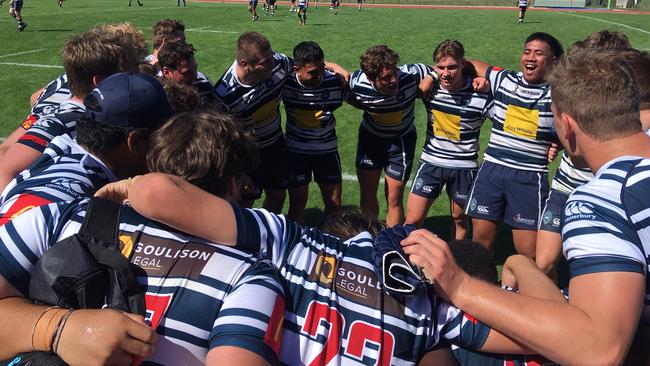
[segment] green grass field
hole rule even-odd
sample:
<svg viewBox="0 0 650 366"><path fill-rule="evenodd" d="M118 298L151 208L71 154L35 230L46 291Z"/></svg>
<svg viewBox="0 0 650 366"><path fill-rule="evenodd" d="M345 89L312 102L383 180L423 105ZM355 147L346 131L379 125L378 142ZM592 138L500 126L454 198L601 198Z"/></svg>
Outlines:
<svg viewBox="0 0 650 366"><path fill-rule="evenodd" d="M336 16L329 12L326 2L317 8L311 7L307 27L298 27L296 15L288 12L288 5L280 4L276 17L265 17L262 13L258 22L252 22L244 4L199 3L190 1L187 8L177 8L175 0L144 0L145 7L127 7L127 0L67 0L63 8L58 7L55 0L25 0L23 15L28 26L25 32L16 32L16 22L7 15L7 1L1 9L0 36L0 99L2 103L0 118L0 136L6 136L17 127L29 110L29 95L63 72L58 51L67 37L101 23L129 21L143 31L150 41L152 24L162 18L176 18L185 21L188 41L196 46L199 69L215 82L233 61L236 39L239 33L250 30L262 32L271 40L274 50L290 55L294 45L303 40L313 40L320 43L328 59L336 62L351 70L358 69L358 56L371 45L386 44L398 52L403 63L430 62L433 49L444 38L456 38L464 43L468 57L483 60L506 68L518 68L518 61L525 37L536 30L548 32L559 38L565 47L597 30L606 29L625 32L636 48L650 50L650 15L642 15L602 12L593 13L529 11L524 25L516 24L516 10L490 10L471 8L457 10L447 9L407 9L365 8L360 13L351 7L343 7ZM341 159L345 175L353 178L356 138L361 112L346 105L337 112ZM447 199L439 199L432 208L426 225L445 236L449 225ZM314 184L310 194L308 222L315 225L320 215L320 196ZM352 179L344 181L343 200L345 204L358 204L358 185ZM416 118L419 134L417 149L421 149L425 126L426 115L421 103L417 103ZM483 128L482 147L486 146L490 125L489 121ZM497 252L497 261L511 250L507 247ZM501 239L506 243L509 235L504 234Z"/></svg>

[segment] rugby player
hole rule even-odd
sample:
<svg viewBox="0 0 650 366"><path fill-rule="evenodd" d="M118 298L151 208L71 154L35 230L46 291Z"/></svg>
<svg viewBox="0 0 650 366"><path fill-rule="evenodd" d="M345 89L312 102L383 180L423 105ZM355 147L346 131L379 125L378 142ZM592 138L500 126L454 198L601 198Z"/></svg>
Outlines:
<svg viewBox="0 0 650 366"><path fill-rule="evenodd" d="M464 48L460 41L447 39L438 45L433 53L434 68L438 81L433 92L423 97L423 102L428 113L427 134L424 147L407 202L407 210L405 224L414 224L421 227L434 200L438 197L445 185L449 197L452 222L450 237L459 240L464 239L467 235L468 220L463 211L477 170L480 130L489 110L491 99L488 95L477 92L472 85L473 79L462 71L465 67Z"/></svg>
<svg viewBox="0 0 650 366"><path fill-rule="evenodd" d="M297 14L299 19L299 25L303 26L306 24L307 16L307 12L309 4L308 0L298 0L297 10Z"/></svg>
<svg viewBox="0 0 650 366"><path fill-rule="evenodd" d="M520 24L524 22L524 19L525 15L528 5L528 0L517 0L516 5L517 3L518 9L518 23Z"/></svg>
<svg viewBox="0 0 650 366"><path fill-rule="evenodd" d="M537 234L535 262L539 268L553 278L556 278L555 267L561 253L562 242L561 233L562 229L561 225L562 215L566 201L573 190L592 179L593 175L587 167L575 167L565 150L562 156L560 165L551 183L551 191L545 203ZM621 33L604 30L592 34L584 40L576 42L568 52L572 52L582 49L605 49L612 48L624 50L631 48L631 44L625 35ZM635 66L636 75L649 73ZM624 52L630 56L628 61L637 56L636 52ZM650 85L639 84L639 89L644 90L650 87ZM645 123L650 124L650 121Z"/></svg>
<svg viewBox="0 0 650 366"><path fill-rule="evenodd" d="M242 194L242 204L247 207L251 207L254 201L260 197L263 189L265 194L264 208L279 213L282 209L288 184L288 162L286 156L286 146L281 126L281 117L279 108L282 88L288 76L293 70L293 61L282 53L274 53L267 38L256 32L244 32L237 40L237 58L215 85L214 92L217 107L226 113L233 115L244 127L253 131L260 149L261 165L252 175L253 189ZM326 68L343 76L350 76L340 66L330 62L325 62Z"/></svg>
<svg viewBox="0 0 650 366"><path fill-rule="evenodd" d="M248 10L253 16L252 19L253 21L257 21L259 18L257 14L256 9L258 4L258 0L249 0L248 5L249 3Z"/></svg>
<svg viewBox="0 0 650 366"><path fill-rule="evenodd" d="M178 41L166 42L160 49L158 55L158 65L160 69L160 76L178 81L194 87L198 92L201 98L201 104L206 105L213 101L212 92L213 86L210 80L202 73L197 70L198 65L195 59L195 50L192 44L186 44L184 40L176 40Z"/></svg>
<svg viewBox="0 0 650 366"><path fill-rule="evenodd" d="M576 189L569 198L564 210L562 235L564 256L568 259L571 274L568 303L542 301L531 297L512 294L471 278L456 266L445 242L424 231L411 235L402 243L413 264L421 266L440 294L460 308L531 349L560 364L597 364L618 365L624 362L635 336L647 335L649 321L647 273L649 264L650 234L646 212L650 204L650 138L644 133L639 117L639 90L634 71L620 51L582 50L568 55L561 59L549 77L552 93L555 126L559 139L573 161L585 163L595 175L592 180ZM638 356L637 351L647 353L647 342L640 339L630 356ZM648 364L648 359L637 361L630 364Z"/></svg>
<svg viewBox="0 0 650 366"><path fill-rule="evenodd" d="M97 194L119 200L128 198L133 208L141 214L180 229L200 234L210 240L252 251L263 258L268 258L283 276L287 309L280 359L281 364L296 365L310 364L337 365L414 365L443 338L472 349L522 352L521 348L440 300L424 284L416 291L399 295L389 294L374 269L375 263L372 258L382 257L374 238L381 229L377 220L361 215L349 217L346 223L332 219L337 233L349 229L353 236L349 238L332 236L319 229L300 226L281 215L276 215L262 209L243 209L171 175L148 174L130 181L123 181L107 186ZM378 234L387 240L401 233L392 230ZM179 207L170 211L168 207Z"/></svg>
<svg viewBox="0 0 650 366"><path fill-rule="evenodd" d="M155 23L152 28L152 39L153 53L145 58L147 62L158 67L158 53L161 47L167 42L180 40L185 41L185 26L182 21L170 19L162 19Z"/></svg>
<svg viewBox="0 0 650 366"><path fill-rule="evenodd" d="M29 212L0 229L0 243L3 265L0 271L0 315L5 326L0 333L3 346L0 352L0 358L6 358L12 353L31 350L54 351L69 364L131 365L137 363L133 356L144 356L143 364L168 365L277 365L284 311L283 289L278 281L277 271L267 263L256 260L255 256L182 233L142 217L127 207L123 207L119 220L119 235L121 243L130 243L123 252L139 270L138 278L144 292L147 312L146 318L109 309L73 311L64 325L56 350L44 342L32 342L33 324L37 323L35 339L40 339L39 314L51 314L44 306L31 304L22 297L28 293L24 285L35 261L57 241L79 232L88 200L66 204L52 204ZM148 160L150 167L181 175L204 188L236 201L238 176L255 160L252 139L239 131L234 121L212 113L197 113L177 115L154 134ZM22 253L32 252L29 262L21 262L9 254L17 246ZM58 326L55 321L48 329Z"/></svg>
<svg viewBox="0 0 650 366"><path fill-rule="evenodd" d="M386 222L389 227L404 222L403 195L404 189L411 172L416 139L416 132L414 124L414 108L415 100L419 95L419 83L431 70L426 64L409 64L398 66L399 55L385 45L370 47L360 58L361 70L353 72L349 83L351 98L356 106L364 111L359 131L357 148L356 165L360 188L360 205L363 212L373 217L377 217L379 210L377 192L382 169L385 177L387 208Z"/></svg>
<svg viewBox="0 0 650 366"><path fill-rule="evenodd" d="M24 31L27 25L24 21L22 17L21 13L23 6L23 0L13 0L10 2L9 15L15 18L18 23L18 29L16 29L20 32Z"/></svg>
<svg viewBox="0 0 650 366"><path fill-rule="evenodd" d="M324 216L329 215L341 206L342 183L341 165L335 128L336 122L334 111L341 106L346 98L346 83L341 77L325 69L324 53L317 43L306 41L298 44L293 51L293 69L282 89L282 98L286 112L286 140L289 162L289 206L288 217L300 224L304 224L304 212L308 197L308 186L313 176L320 189L324 204Z"/></svg>
<svg viewBox="0 0 650 366"><path fill-rule="evenodd" d="M22 127L23 131L15 131L15 135L20 135L17 142L10 145L0 161L0 186L3 190L10 181L14 179L18 173L29 167L35 160L39 158L49 142L56 136L67 134L74 138L76 131L76 122L80 114L84 112L83 98L103 79L117 72L137 70L137 65L143 56L142 49L134 44L134 38L127 35L129 31L122 32L116 30L124 28L119 25L107 25L90 30L80 36L74 36L68 39L64 45L62 51L64 65L70 90L73 96L60 105L53 113L44 116L34 122L23 123Z"/></svg>
<svg viewBox="0 0 650 366"><path fill-rule="evenodd" d="M139 6L143 6L144 4L139 0L137 0L137 2ZM129 2L128 6L130 7L132 4L132 0L129 0Z"/></svg>
<svg viewBox="0 0 650 366"><path fill-rule="evenodd" d="M534 258L536 234L542 207L548 193L548 151L555 138L551 131L553 116L551 109L551 90L546 80L546 74L563 54L563 48L555 38L545 33L534 33L527 37L520 60L521 72L510 71L491 66L479 61L472 61L479 76L483 75L489 80L494 102L490 112L493 125L487 149L470 194L465 212L472 218L473 240L481 243L491 250L497 233L498 222L502 221L512 227L512 237L518 253Z"/></svg>

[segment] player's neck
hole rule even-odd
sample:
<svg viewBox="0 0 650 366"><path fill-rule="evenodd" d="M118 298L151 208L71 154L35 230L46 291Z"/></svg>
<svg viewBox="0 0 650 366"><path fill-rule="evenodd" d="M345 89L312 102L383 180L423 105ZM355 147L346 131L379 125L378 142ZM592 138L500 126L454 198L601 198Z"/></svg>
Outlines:
<svg viewBox="0 0 650 366"><path fill-rule="evenodd" d="M615 159L625 156L637 156L650 158L650 137L642 131L634 134L601 142L593 140L588 144L589 148L584 150L583 154L585 161L594 174L605 164Z"/></svg>

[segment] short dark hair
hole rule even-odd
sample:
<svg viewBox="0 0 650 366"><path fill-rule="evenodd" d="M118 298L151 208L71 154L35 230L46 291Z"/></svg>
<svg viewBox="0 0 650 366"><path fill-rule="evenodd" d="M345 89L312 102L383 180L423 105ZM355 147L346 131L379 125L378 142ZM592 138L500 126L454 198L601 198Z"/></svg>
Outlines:
<svg viewBox="0 0 650 366"><path fill-rule="evenodd" d="M639 93L640 109L643 110L650 109L650 54L647 52L641 52L633 49L629 49L622 52L624 56L634 71L636 76L636 80L639 88Z"/></svg>
<svg viewBox="0 0 650 366"><path fill-rule="evenodd" d="M623 137L642 131L639 112L639 89L636 79L636 75L633 69L619 50L603 49L584 49L569 54L561 59L549 75L549 83L552 89L552 102L558 113L565 113L574 118L582 130L591 137L599 141L606 141L614 138Z"/></svg>
<svg viewBox="0 0 650 366"><path fill-rule="evenodd" d="M396 67L399 60L399 55L385 45L377 45L369 48L360 58L360 67L369 79L374 80L378 78L383 69L392 67Z"/></svg>
<svg viewBox="0 0 650 366"><path fill-rule="evenodd" d="M259 156L252 134L241 129L235 120L227 115L210 110L187 112L176 115L152 135L150 149L147 155L147 163L150 171L172 174L183 178L189 182L209 192L222 197L227 193L231 178L251 172L258 164Z"/></svg>
<svg viewBox="0 0 650 366"><path fill-rule="evenodd" d="M167 42L159 49L158 57L158 61L160 69L166 67L174 70L178 69L182 61L188 61L193 58L196 51L192 44L189 44L182 40L175 40L177 41Z"/></svg>
<svg viewBox="0 0 650 366"><path fill-rule="evenodd" d="M379 232L385 228L385 225L375 218L371 217L360 212L356 206L345 205L324 217L320 225L321 231L338 237L344 241L353 237L364 231L369 231L373 238L376 237Z"/></svg>
<svg viewBox="0 0 650 366"><path fill-rule="evenodd" d="M303 41L295 46L293 50L293 57L294 61L297 66L303 66L307 64L314 63L318 61L324 60L324 53L320 46L316 42L310 41Z"/></svg>
<svg viewBox="0 0 650 366"><path fill-rule="evenodd" d="M126 140L130 133L134 132L143 136L148 136L152 134L152 129L140 128L134 128L104 125L99 123L88 117L82 117L77 121L76 126L77 135L76 138L78 143L92 153L100 157L114 149Z"/></svg>
<svg viewBox="0 0 650 366"><path fill-rule="evenodd" d="M561 58L564 53L563 48L561 44L556 38L551 35L547 33L541 32L535 32L528 36L525 41L524 45L530 42L535 40L547 43L552 53L557 59Z"/></svg>
<svg viewBox="0 0 650 366"><path fill-rule="evenodd" d="M452 254L458 265L467 273L472 276L493 284L498 284L498 275L495 262L491 253L484 247L478 243L468 239L462 240L453 240L448 243Z"/></svg>

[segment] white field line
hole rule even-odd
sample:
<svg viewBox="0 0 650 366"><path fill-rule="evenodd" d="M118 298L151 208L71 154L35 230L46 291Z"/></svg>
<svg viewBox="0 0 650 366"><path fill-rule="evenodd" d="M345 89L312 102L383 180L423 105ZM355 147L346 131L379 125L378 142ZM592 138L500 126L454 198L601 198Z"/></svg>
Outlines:
<svg viewBox="0 0 650 366"><path fill-rule="evenodd" d="M56 12L55 15L62 14L68 14L91 13L97 13L102 12L100 13L113 12L123 12L127 11L128 6L123 7L125 8L115 9L110 9L106 10L104 9L84 10L64 11L60 12ZM178 8L176 7L148 7L144 6L142 7L136 7L129 10L128 11L146 11L168 9ZM29 17L36 16L51 16L54 14L50 12L51 13L33 14L30 13Z"/></svg>
<svg viewBox="0 0 650 366"><path fill-rule="evenodd" d="M201 27L188 29L184 30L187 32L188 31L194 31L201 30L209 28L209 26L203 26L205 27Z"/></svg>
<svg viewBox="0 0 650 366"><path fill-rule="evenodd" d="M60 65L54 65L34 64L25 63L7 62L0 62L0 65L4 65L21 66L25 67L46 68L54 68L61 69L64 67Z"/></svg>
<svg viewBox="0 0 650 366"><path fill-rule="evenodd" d="M584 15L581 15L573 13L564 13L564 12L560 14L571 15L577 17L589 19L616 25L630 29L646 34L650 35L650 31L630 26L622 23L605 20L597 18Z"/></svg>
<svg viewBox="0 0 650 366"><path fill-rule="evenodd" d="M36 49L34 50L24 51L20 52L2 55L0 55L0 59L10 57L16 56L33 53L44 51L44 49Z"/></svg>
<svg viewBox="0 0 650 366"><path fill-rule="evenodd" d="M215 33L234 34L238 34L241 32L231 31L212 30L197 28L193 29L186 30L186 32L196 32L211 33Z"/></svg>

